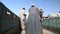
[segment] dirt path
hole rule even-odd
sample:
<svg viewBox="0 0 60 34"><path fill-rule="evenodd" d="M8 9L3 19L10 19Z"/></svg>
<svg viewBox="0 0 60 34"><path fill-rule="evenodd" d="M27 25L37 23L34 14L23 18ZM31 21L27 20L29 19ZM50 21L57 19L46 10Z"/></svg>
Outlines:
<svg viewBox="0 0 60 34"><path fill-rule="evenodd" d="M56 34L52 32L45 29L43 29L43 34Z"/></svg>

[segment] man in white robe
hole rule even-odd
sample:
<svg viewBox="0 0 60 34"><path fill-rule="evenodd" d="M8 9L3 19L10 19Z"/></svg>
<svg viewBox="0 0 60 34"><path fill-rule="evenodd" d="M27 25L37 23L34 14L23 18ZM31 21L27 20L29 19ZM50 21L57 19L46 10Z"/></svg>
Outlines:
<svg viewBox="0 0 60 34"><path fill-rule="evenodd" d="M22 30L21 34L25 34L25 28L26 24L25 26L26 18L25 8L24 8L20 11L20 15L21 23Z"/></svg>

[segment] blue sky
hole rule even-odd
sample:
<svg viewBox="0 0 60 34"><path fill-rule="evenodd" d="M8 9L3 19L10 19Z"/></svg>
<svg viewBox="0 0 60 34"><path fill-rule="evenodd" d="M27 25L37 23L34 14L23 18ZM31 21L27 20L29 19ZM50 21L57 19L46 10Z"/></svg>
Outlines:
<svg viewBox="0 0 60 34"><path fill-rule="evenodd" d="M44 16L46 16L51 13L58 13L59 10L60 12L60 0L0 0L4 5L17 15L19 15L20 10L24 7L26 8L26 13L28 14L30 6L32 5L30 4L35 4L36 7L41 8L44 10Z"/></svg>

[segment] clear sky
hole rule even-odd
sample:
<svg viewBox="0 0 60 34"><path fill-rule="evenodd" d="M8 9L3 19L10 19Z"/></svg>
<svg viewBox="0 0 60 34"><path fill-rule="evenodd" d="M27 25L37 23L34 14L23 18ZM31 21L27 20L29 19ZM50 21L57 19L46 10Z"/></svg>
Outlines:
<svg viewBox="0 0 60 34"><path fill-rule="evenodd" d="M24 7L26 8L26 13L28 14L30 6L32 5L30 4L35 4L37 6L35 7L42 8L44 11L44 16L46 16L51 13L58 13L59 10L60 12L60 0L0 0L4 5L17 15L19 15L19 11Z"/></svg>

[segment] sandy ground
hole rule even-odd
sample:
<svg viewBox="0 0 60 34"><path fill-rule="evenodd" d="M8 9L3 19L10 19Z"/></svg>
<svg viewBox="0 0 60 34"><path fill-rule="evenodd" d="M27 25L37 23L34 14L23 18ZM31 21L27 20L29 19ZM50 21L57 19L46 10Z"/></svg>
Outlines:
<svg viewBox="0 0 60 34"><path fill-rule="evenodd" d="M43 29L43 34L56 34L52 32L45 29ZM23 30L21 34L25 34L25 30Z"/></svg>
<svg viewBox="0 0 60 34"><path fill-rule="evenodd" d="M52 32L45 29L43 29L43 34L56 34Z"/></svg>

